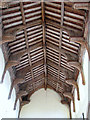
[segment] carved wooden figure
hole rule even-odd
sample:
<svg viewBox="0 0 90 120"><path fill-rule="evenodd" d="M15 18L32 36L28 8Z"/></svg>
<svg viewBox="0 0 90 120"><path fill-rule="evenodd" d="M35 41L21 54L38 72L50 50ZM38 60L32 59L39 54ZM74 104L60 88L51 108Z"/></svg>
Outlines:
<svg viewBox="0 0 90 120"><path fill-rule="evenodd" d="M79 88L77 82L74 80L68 80L70 79L66 80L66 83L73 86L75 89L76 87L77 93L77 97L79 101L80 99Z"/></svg>
<svg viewBox="0 0 90 120"><path fill-rule="evenodd" d="M29 94L25 91L19 91L16 96L16 98L14 106L14 110L16 110L16 106L18 99L19 99L21 103L22 99L21 97L26 95Z"/></svg>
<svg viewBox="0 0 90 120"><path fill-rule="evenodd" d="M85 79L83 71L83 68L81 64L82 63L76 62L70 61L72 62L68 62L68 64L78 69L79 71L80 73L81 71L82 80L82 84L85 85Z"/></svg>
<svg viewBox="0 0 90 120"><path fill-rule="evenodd" d="M68 92L64 92L66 93L63 93L63 95L73 101L73 112L75 112L75 105L74 98L72 94L73 93Z"/></svg>

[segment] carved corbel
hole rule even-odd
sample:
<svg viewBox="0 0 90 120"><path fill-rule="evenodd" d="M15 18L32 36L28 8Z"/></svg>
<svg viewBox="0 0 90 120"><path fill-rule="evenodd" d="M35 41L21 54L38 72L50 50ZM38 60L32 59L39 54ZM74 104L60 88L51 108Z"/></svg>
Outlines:
<svg viewBox="0 0 90 120"><path fill-rule="evenodd" d="M74 98L72 94L73 93L67 92L63 93L63 95L67 98L68 98L73 101L73 112L75 112L75 105Z"/></svg>
<svg viewBox="0 0 90 120"><path fill-rule="evenodd" d="M90 61L90 48L88 43L87 40L86 40L82 37L70 37L70 41L71 41L81 44L82 47L83 45L86 49L88 53L89 59Z"/></svg>
<svg viewBox="0 0 90 120"><path fill-rule="evenodd" d="M20 102L22 102L22 98L21 97L26 95L29 94L25 91L19 91L16 96L16 98L14 106L14 110L16 110L16 105L19 98Z"/></svg>
<svg viewBox="0 0 90 120"><path fill-rule="evenodd" d="M23 83L25 81L24 78L17 78L15 79L14 79L11 85L11 86L8 98L9 100L11 98L11 94L14 87L15 86L19 84L19 83Z"/></svg>
<svg viewBox="0 0 90 120"><path fill-rule="evenodd" d="M78 100L80 100L79 89L78 85L76 81L67 79L66 82L67 84L72 85L75 89L76 87L77 92L77 96Z"/></svg>
<svg viewBox="0 0 90 120"><path fill-rule="evenodd" d="M82 63L76 62L70 61L72 62L68 62L69 65L74 67L78 69L79 71L80 73L81 71L82 80L82 84L85 85L85 79L83 71L83 68L81 64Z"/></svg>

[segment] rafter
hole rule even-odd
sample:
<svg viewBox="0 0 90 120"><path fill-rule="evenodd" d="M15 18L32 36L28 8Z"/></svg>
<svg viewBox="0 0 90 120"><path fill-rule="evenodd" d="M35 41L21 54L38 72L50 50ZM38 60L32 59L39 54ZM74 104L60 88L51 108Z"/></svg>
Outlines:
<svg viewBox="0 0 90 120"><path fill-rule="evenodd" d="M2 40L0 41L0 45L4 44L5 43L14 41L16 38L16 34L21 31L26 29L26 28L30 27L41 24L41 20L37 20L35 21L34 21L31 23L26 24L17 26L17 27L10 28L6 30L3 31Z"/></svg>
<svg viewBox="0 0 90 120"><path fill-rule="evenodd" d="M59 80L58 82L58 79L54 77L49 74L48 73L48 78L53 81L57 83L63 88L66 89L67 86L69 91L69 87L70 87L66 82ZM63 86L64 87L62 87L62 86Z"/></svg>
<svg viewBox="0 0 90 120"><path fill-rule="evenodd" d="M26 25L25 17L24 12L23 6L23 2L20 2L20 5L22 17L23 25ZM29 47L28 40L27 31L28 30L24 29L25 38L26 42L26 46L28 50ZM30 66L32 66L30 53L29 51L28 54L29 62ZM31 71L32 79L34 79L33 72L32 68Z"/></svg>
<svg viewBox="0 0 90 120"><path fill-rule="evenodd" d="M67 58L67 60L73 60L71 59L77 60L77 55L68 51L65 50L61 48L57 48L59 47L53 45L53 44L50 43L46 46L50 47L59 52Z"/></svg>
<svg viewBox="0 0 90 120"><path fill-rule="evenodd" d="M76 36L82 37L83 36L83 32L81 31L76 30L72 28L69 28L65 26L62 26L58 23L54 21L50 20L46 20L46 24L49 25L53 26L54 28L54 26L59 29L63 29L62 30L67 32L69 35L70 36L75 36L78 37Z"/></svg>
<svg viewBox="0 0 90 120"><path fill-rule="evenodd" d="M61 6L61 26L63 26L64 13L64 3L62 1ZM61 54L60 50L59 51L59 62L58 75L58 82L59 80L60 74L60 70L61 58ZM62 29L60 29L60 34L59 45L59 49L60 49L61 49L62 39ZM58 87L58 84L57 85Z"/></svg>

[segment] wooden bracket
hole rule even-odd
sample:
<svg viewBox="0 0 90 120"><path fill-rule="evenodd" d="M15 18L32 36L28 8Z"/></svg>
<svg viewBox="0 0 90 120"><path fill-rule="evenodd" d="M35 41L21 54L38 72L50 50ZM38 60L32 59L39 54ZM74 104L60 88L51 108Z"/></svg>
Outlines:
<svg viewBox="0 0 90 120"><path fill-rule="evenodd" d="M81 64L82 63L76 62L70 61L72 62L68 62L69 65L74 67L78 69L79 71L80 73L81 71L82 80L82 84L85 85L85 79L83 71L83 68Z"/></svg>
<svg viewBox="0 0 90 120"><path fill-rule="evenodd" d="M71 85L76 88L77 92L77 96L78 100L80 100L79 89L78 85L76 81L67 79L66 82L67 84Z"/></svg>
<svg viewBox="0 0 90 120"><path fill-rule="evenodd" d="M16 105L19 98L21 103L22 100L21 97L26 95L29 94L25 91L19 91L16 96L16 98L14 106L14 110L16 110Z"/></svg>
<svg viewBox="0 0 90 120"><path fill-rule="evenodd" d="M14 79L11 85L11 86L8 98L9 100L11 98L11 94L14 87L15 86L20 83L23 83L25 81L24 78L18 78Z"/></svg>
<svg viewBox="0 0 90 120"><path fill-rule="evenodd" d="M74 98L72 94L73 93L68 92L64 92L66 93L63 93L63 95L73 101L73 112L75 112L75 105Z"/></svg>

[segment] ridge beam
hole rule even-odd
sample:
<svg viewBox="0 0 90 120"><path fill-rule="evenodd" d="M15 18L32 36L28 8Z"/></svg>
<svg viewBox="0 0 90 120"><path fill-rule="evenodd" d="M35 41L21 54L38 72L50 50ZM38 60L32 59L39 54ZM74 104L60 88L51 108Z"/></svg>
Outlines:
<svg viewBox="0 0 90 120"><path fill-rule="evenodd" d="M43 0L41 0L41 4L42 12L42 21L43 35L43 44L44 58L44 65L45 77L45 81L44 83L45 87L45 91L47 88L47 69L46 56L46 43L45 30L45 4Z"/></svg>

